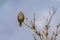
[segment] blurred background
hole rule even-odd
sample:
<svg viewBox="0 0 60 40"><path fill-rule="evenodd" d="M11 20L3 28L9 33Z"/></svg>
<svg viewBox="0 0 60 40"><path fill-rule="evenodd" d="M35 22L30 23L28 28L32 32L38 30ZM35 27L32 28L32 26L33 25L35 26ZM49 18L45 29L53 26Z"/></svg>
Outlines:
<svg viewBox="0 0 60 40"><path fill-rule="evenodd" d="M27 27L23 24L22 28L21 26L20 28L17 20L18 13L21 11L24 13L25 17L26 17L30 20L34 19L33 18L34 12L36 15L36 25L38 30L42 31L43 28L46 23L46 18L43 17L45 16L49 18L49 10L53 9L51 8L53 7L57 8L56 14L54 16L50 25L51 27L49 30L49 35L51 35L53 30L54 32L56 30L56 26L60 21L60 0L0 0L0 40L34 40L33 35L32 37L33 31ZM58 40L60 40L60 36L58 36ZM26 22L27 24L30 22ZM25 21L26 21L26 20L25 19ZM59 33L59 35L60 35L60 34Z"/></svg>

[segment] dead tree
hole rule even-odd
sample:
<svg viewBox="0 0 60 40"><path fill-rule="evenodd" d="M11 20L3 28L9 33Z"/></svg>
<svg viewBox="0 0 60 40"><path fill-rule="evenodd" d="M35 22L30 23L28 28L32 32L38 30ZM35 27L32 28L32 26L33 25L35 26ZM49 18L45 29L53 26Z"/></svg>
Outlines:
<svg viewBox="0 0 60 40"><path fill-rule="evenodd" d="M50 27L50 22L52 21L52 19L55 13L56 13L56 9L54 7L52 8L53 11L52 11L52 15L51 12L49 11L50 17L49 20L47 19L46 20L48 20L46 25L45 25L45 29L46 31L43 31L43 34L40 31L37 31L37 28L36 28L37 27L36 24L35 24L36 22L35 22L36 18L35 18L35 13L34 13L34 17L33 20L30 21L31 22L31 25L27 24L25 22L21 22L24 23L24 25L26 25L29 28L33 30L35 34L33 34L34 40L38 40L36 39L36 35L40 38L40 40L45 40L44 38L46 38L46 40L56 40L57 37L58 35L59 34L58 29L60 25L60 23L56 26L56 32L53 32L53 33L50 39L49 38L48 36L49 34L48 34L48 31ZM27 20L29 19L24 17ZM35 35L35 34L37 34ZM44 34L44 35L43 35ZM44 37L45 36L45 37Z"/></svg>

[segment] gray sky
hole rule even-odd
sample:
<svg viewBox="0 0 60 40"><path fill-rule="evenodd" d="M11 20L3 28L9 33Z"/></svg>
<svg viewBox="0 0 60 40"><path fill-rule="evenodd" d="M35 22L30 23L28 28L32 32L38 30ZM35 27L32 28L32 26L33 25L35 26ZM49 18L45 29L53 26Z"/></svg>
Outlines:
<svg viewBox="0 0 60 40"><path fill-rule="evenodd" d="M60 0L0 0L0 40L33 40L33 37L32 34L33 34L33 31L28 28L28 27L25 26L24 24L22 27L19 27L19 25L18 26L17 15L18 15L19 11L23 11L23 13L24 13L25 17L28 17L29 20L32 20L33 19L33 15L35 13L36 14L36 26L38 26L37 28L38 28L38 30L40 30L40 31L43 29L44 25L45 25L46 21L45 21L44 16L48 16L49 17L49 10L51 10L52 9L52 7L54 7L57 8L57 11L56 14L54 16L50 25L51 25L51 28L49 29L50 32L49 33L52 33L52 31L55 31L55 26L56 26L56 24L58 24L60 22ZM57 40L60 40L60 36L59 35ZM51 34L50 34L51 35ZM60 35L60 34L59 34Z"/></svg>

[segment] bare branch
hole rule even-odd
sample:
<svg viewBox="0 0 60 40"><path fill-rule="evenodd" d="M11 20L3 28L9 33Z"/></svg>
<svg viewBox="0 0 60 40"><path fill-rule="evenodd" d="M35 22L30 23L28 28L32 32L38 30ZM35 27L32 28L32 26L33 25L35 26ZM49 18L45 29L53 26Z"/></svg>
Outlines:
<svg viewBox="0 0 60 40"><path fill-rule="evenodd" d="M38 30L34 31L40 38L40 40L42 40L42 33L41 35L40 31L36 31Z"/></svg>
<svg viewBox="0 0 60 40"><path fill-rule="evenodd" d="M44 40L44 37L42 33L42 39Z"/></svg>
<svg viewBox="0 0 60 40"><path fill-rule="evenodd" d="M56 40L58 35L59 34L58 29L60 25L60 22L57 26L56 32L55 35L54 40Z"/></svg>
<svg viewBox="0 0 60 40"><path fill-rule="evenodd" d="M34 40L36 40L36 37L33 33Z"/></svg>
<svg viewBox="0 0 60 40"><path fill-rule="evenodd" d="M57 11L53 8L55 7L51 8L53 9L53 13L50 18L48 22L48 26L49 25L53 17L56 12ZM51 14L50 11L49 13Z"/></svg>
<svg viewBox="0 0 60 40"><path fill-rule="evenodd" d="M58 29L60 25L60 22L57 26Z"/></svg>
<svg viewBox="0 0 60 40"><path fill-rule="evenodd" d="M34 14L33 23L35 26L35 19L36 21L35 16L35 12Z"/></svg>
<svg viewBox="0 0 60 40"><path fill-rule="evenodd" d="M56 40L56 36L55 35L54 40Z"/></svg>
<svg viewBox="0 0 60 40"><path fill-rule="evenodd" d="M52 36L50 40L53 40L54 36L54 32L53 32Z"/></svg>
<svg viewBox="0 0 60 40"><path fill-rule="evenodd" d="M31 29L31 26L23 22L25 25Z"/></svg>
<svg viewBox="0 0 60 40"><path fill-rule="evenodd" d="M56 33L58 32L54 33L54 40L56 40L57 39L58 33Z"/></svg>

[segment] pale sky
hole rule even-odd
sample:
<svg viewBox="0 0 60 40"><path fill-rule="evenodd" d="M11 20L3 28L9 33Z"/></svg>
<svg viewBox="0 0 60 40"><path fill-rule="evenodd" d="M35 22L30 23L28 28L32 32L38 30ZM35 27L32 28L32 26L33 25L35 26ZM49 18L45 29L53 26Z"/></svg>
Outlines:
<svg viewBox="0 0 60 40"><path fill-rule="evenodd" d="M49 10L51 10L53 6L54 8L57 8L56 14L54 16L52 20L50 25L51 25L51 28L49 29L50 32L48 33L51 35L50 33L52 33L52 31L55 31L56 27L55 26L60 22L60 0L0 0L0 40L34 40L32 33L33 34L33 31L26 26L24 25L22 27L19 27L19 25L18 26L17 15L18 15L19 11L22 11L24 13L25 17L28 17L29 20L32 20L33 19L33 15L35 13L36 14L36 25L39 31L40 30L40 31L42 30L46 22L44 18L44 16L48 16L49 17ZM60 33L57 40L60 40ZM45 22L43 23L43 22ZM25 20L26 21L26 20ZM27 23L27 22L26 22Z"/></svg>

